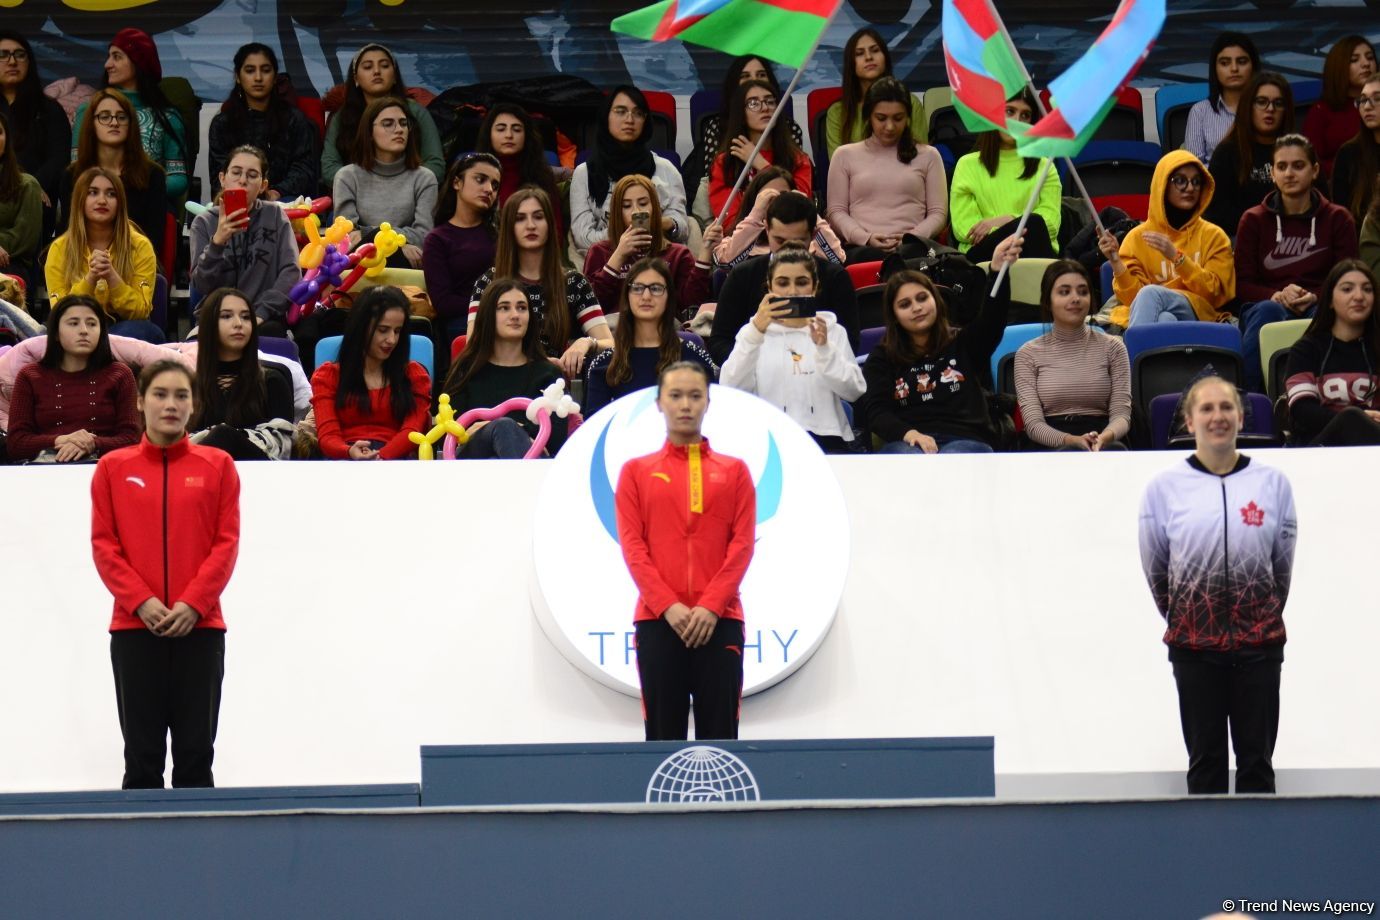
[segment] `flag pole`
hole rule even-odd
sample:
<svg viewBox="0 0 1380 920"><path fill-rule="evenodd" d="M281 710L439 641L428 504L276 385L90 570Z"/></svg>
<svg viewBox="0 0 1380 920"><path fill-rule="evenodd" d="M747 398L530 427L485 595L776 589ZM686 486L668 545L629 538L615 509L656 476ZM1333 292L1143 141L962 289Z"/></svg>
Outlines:
<svg viewBox="0 0 1380 920"><path fill-rule="evenodd" d="M1015 231L1013 235L1017 237L1024 233L1028 221L1033 212L1049 172L1053 165L1053 160L1046 158L1043 167ZM996 294L1011 263L1004 262L999 270L991 291L992 296Z"/></svg>
<svg viewBox="0 0 1380 920"><path fill-rule="evenodd" d="M1033 79L1020 56L1003 21L998 16L996 23L1006 44L1018 66L1026 85L1030 90L1041 118L1047 115L1048 111L1034 86ZM1071 158L1062 157L1084 201L1088 205L1099 236L1106 231L1100 219L1096 208Z"/></svg>
<svg viewBox="0 0 1380 920"><path fill-rule="evenodd" d="M806 67L817 51L827 30L832 23L838 9L838 4L814 41L809 51L802 60L779 100L777 106L743 167L722 208L715 219L722 228L724 219L738 193L741 191L751 170L751 165L768 139L779 117L790 101L793 93ZM792 167L784 164L774 164L792 171Z"/></svg>

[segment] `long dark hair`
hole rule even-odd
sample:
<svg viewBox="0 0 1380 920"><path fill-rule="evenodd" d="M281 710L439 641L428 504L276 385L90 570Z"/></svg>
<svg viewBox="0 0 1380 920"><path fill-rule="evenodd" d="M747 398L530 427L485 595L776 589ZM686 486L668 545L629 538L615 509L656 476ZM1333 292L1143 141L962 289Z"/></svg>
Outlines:
<svg viewBox="0 0 1380 920"><path fill-rule="evenodd" d="M357 127L350 161L366 170L372 170L377 164L377 153L373 136L374 122L386 108L398 108L408 123L407 137L403 155L403 166L410 171L421 167L419 132L413 123L414 119L404 99L392 95L372 101L365 109Z"/></svg>
<svg viewBox="0 0 1380 920"><path fill-rule="evenodd" d="M1374 48L1368 40L1360 35L1353 34L1342 37L1334 44L1325 57L1322 74L1322 85L1321 102L1336 113L1351 107L1350 60L1357 47L1368 46L1374 54Z"/></svg>
<svg viewBox="0 0 1380 920"><path fill-rule="evenodd" d="M605 374L606 381L611 387L632 379L631 356L636 334L636 321L631 310L629 285L641 274L648 271L657 272L666 288L666 304L658 323L659 341L657 367L658 376L663 369L680 360L682 349L676 321L678 306L675 284L669 267L665 261L656 257L646 257L635 262L628 271L620 292L618 319L614 335L614 349Z"/></svg>
<svg viewBox="0 0 1380 920"><path fill-rule="evenodd" d="M25 36L17 32L9 30L0 30L0 40L8 40L19 44L28 57L28 71L17 87L14 101L9 108L12 129L18 128L18 138L10 134L10 144L22 145L27 137L27 131L32 124L44 114L42 86L38 74L38 63L31 45ZM51 157L55 151L46 151Z"/></svg>
<svg viewBox="0 0 1380 920"><path fill-rule="evenodd" d="M904 270L894 274L889 278L883 295L884 307L883 313L884 331L880 346L886 359L894 365L908 365L926 356L940 352L952 342L954 333L948 319L947 306L943 297L932 280L925 274L916 270ZM894 309L895 301L902 287L909 284L919 284L929 292L936 305L936 315L925 351L921 352L916 346L910 334L901 326Z"/></svg>
<svg viewBox="0 0 1380 920"><path fill-rule="evenodd" d="M980 162L989 175L995 177L999 166L1000 155L1002 148L1002 132L995 130L979 133L976 146ZM1030 107L1033 117L1039 110L1035 97L1028 85L1007 101L1021 101ZM1020 178L1024 180L1034 177L1041 162L1039 158L1023 157L1023 168Z"/></svg>
<svg viewBox="0 0 1380 920"><path fill-rule="evenodd" d="M767 75L766 82L770 85L775 96L780 99L782 95L782 89L769 61L759 55L749 54L736 57L729 63L721 88L721 101L719 115L722 123L726 123L732 99L742 79L742 72L753 59L760 62Z"/></svg>
<svg viewBox="0 0 1380 920"><path fill-rule="evenodd" d="M389 95L406 100L407 89L396 58L388 48L378 43L370 42L361 47L352 60L347 71L345 83L346 90L344 103L334 117L340 120L340 127L336 137L337 152L345 162L355 162L351 157L360 121L366 106L366 97L357 84L355 77L358 63L367 51L381 51L389 58L396 79ZM411 118L411 112L404 106L405 113Z"/></svg>
<svg viewBox="0 0 1380 920"><path fill-rule="evenodd" d="M515 290L526 298L525 287L517 278L496 278L485 289L476 312L473 330L468 338L464 349L452 366L443 387L453 400L458 398L478 372L488 365L493 355L497 339L496 313L500 296ZM522 341L521 349L529 364L542 362L547 359L541 343L541 329L538 323L532 322L529 311L529 322Z"/></svg>
<svg viewBox="0 0 1380 920"><path fill-rule="evenodd" d="M1294 99L1291 86L1282 75L1269 71L1263 71L1255 74L1243 93L1237 107L1233 124L1218 146L1229 145L1235 148L1238 158L1236 181L1239 186L1249 182L1253 166L1253 147L1257 143L1253 117L1255 97L1262 86L1269 85L1278 88L1285 104L1277 137L1293 133L1295 129Z"/></svg>
<svg viewBox="0 0 1380 920"><path fill-rule="evenodd" d="M519 208L524 201L531 199L537 200L546 218L549 231L543 249L540 283L545 297L545 307L542 328L552 349L564 349L570 333L570 312L567 302L566 276L555 218L555 204L541 189L529 186L515 192L501 210L493 273L493 277L518 278L519 252L515 236L515 225Z"/></svg>
<svg viewBox="0 0 1380 920"><path fill-rule="evenodd" d="M114 359L109 340L109 318L98 302L90 296L73 294L60 299L50 312L46 323L47 337L45 352L39 362L44 368L59 368L65 354L58 334L63 315L74 307L85 307L95 312L99 325L98 340L85 368L89 372L99 370L113 363Z"/></svg>
<svg viewBox="0 0 1380 920"><path fill-rule="evenodd" d="M88 100L83 119L78 127L77 156L67 168L74 177L89 168L101 165L99 152L100 144L96 134L96 111L100 103L107 99L114 100L128 119L126 138L121 149L120 177L125 186L138 190L148 189L151 171L162 168L148 156L143 146L136 110L126 95L114 88L104 88L95 92Z"/></svg>
<svg viewBox="0 0 1380 920"><path fill-rule="evenodd" d="M255 426L263 420L267 403L267 392L262 369L258 358L259 340L258 321L249 298L242 292L232 287L222 287L203 298L197 312L198 348L194 391L197 410L190 428L196 430L202 427L201 420L209 408L220 401L219 350L220 346L219 317L221 306L227 297L236 297L249 307L250 333L241 358L237 375L226 391L224 420L233 427L246 428Z"/></svg>
<svg viewBox="0 0 1380 920"><path fill-rule="evenodd" d="M854 119L863 101L863 92L860 78L856 74L856 49L862 38L867 37L874 39L882 51L884 67L881 77L891 76L893 68L891 54L886 41L875 28L869 26L860 29L851 35L844 46L842 74L842 108L843 118L840 136L841 143L845 143L852 135Z"/></svg>
<svg viewBox="0 0 1380 920"><path fill-rule="evenodd" d="M515 103L499 102L490 108L481 124L475 146L476 152L498 156L492 145L491 133L494 121L502 114L516 118L522 123L524 134L524 146L516 156L519 176L519 185L533 185L542 189L554 201L559 201L560 197L551 167L546 160L541 131L534 118L521 106Z"/></svg>
<svg viewBox="0 0 1380 920"><path fill-rule="evenodd" d="M740 222L750 214L762 189L770 182L779 179L784 180L792 190L797 188L793 172L775 165L766 168L757 173L747 185L743 192L736 220Z"/></svg>
<svg viewBox="0 0 1380 920"><path fill-rule="evenodd" d="M0 112L0 130L4 136L4 148L0 155L0 201L12 200L19 192L22 173L15 150L15 141L10 122L3 112Z"/></svg>
<svg viewBox="0 0 1380 920"><path fill-rule="evenodd" d="M271 149L275 140L284 137L290 125L292 104L276 90L276 78L281 73L278 59L273 49L263 43L251 42L240 47L232 58L235 81L233 88L221 108L232 137L243 138L247 133L250 108L244 91L238 80L239 73L250 55L264 55L271 65L275 75L275 88L269 94L266 115L268 144ZM225 169L229 159L226 163L209 165L213 173Z"/></svg>
<svg viewBox="0 0 1380 920"><path fill-rule="evenodd" d="M1090 294L1094 287L1091 276L1086 267L1076 260L1058 259L1048 265L1041 279L1039 308L1042 322L1052 324L1052 296L1054 287L1058 279L1067 274L1075 274L1081 276L1088 285ZM1091 297L1089 302L1091 308Z"/></svg>
<svg viewBox="0 0 1380 920"><path fill-rule="evenodd" d="M410 309L408 298L396 286L384 285L366 289L354 302L348 315L338 356L339 370L339 386L336 396L336 407L343 408L352 403L363 413L370 410L370 397L364 374L366 357L376 326L388 311L398 309L403 312L405 319L400 342L383 364L384 383L390 390L390 407L395 421L401 424L413 410L413 394L408 372L410 357L410 337L406 324Z"/></svg>
<svg viewBox="0 0 1380 920"><path fill-rule="evenodd" d="M1333 302L1334 289L1344 275L1350 272L1360 272L1369 280L1374 291L1376 284L1376 276L1366 262L1354 258L1341 260L1331 269L1324 282L1315 315L1303 335L1331 339L1336 318L1336 312ZM1363 326L1362 338L1363 344L1369 347L1372 358L1380 354L1380 310L1374 305Z"/></svg>
<svg viewBox="0 0 1380 920"><path fill-rule="evenodd" d="M747 124L746 97L751 89L764 89L773 94L779 106L786 104L767 81L752 80L740 84L735 90L721 137L718 155L722 158L725 183L734 183L744 167L742 161L730 154L732 142L739 136L748 136ZM764 150L770 150L772 164L793 170L800 152L793 139L790 129L790 119L783 114L773 124Z"/></svg>
<svg viewBox="0 0 1380 920"><path fill-rule="evenodd" d="M462 178L475 166L482 163L490 166L502 172L502 168L497 158L490 153L477 152L466 154L458 159L450 166L438 192L437 203L433 213L434 224L440 226L454 217L458 206L458 193L453 185ZM482 224L490 237L494 239L497 233L496 220L499 204L495 195L495 201L485 216Z"/></svg>
<svg viewBox="0 0 1380 920"><path fill-rule="evenodd" d="M877 79L869 89L864 100L862 113L864 120L864 137L870 137L873 133L871 117L877 105L888 102L901 104L906 114L906 130L902 132L898 142L896 154L899 162L909 164L916 157L918 150L910 123L912 98L908 90L896 79L888 76Z"/></svg>
<svg viewBox="0 0 1380 920"><path fill-rule="evenodd" d="M1336 202L1348 208L1359 222L1364 215L1363 211L1377 200L1374 196L1375 189L1363 178L1367 176L1376 176L1380 171L1380 143L1376 139L1376 132L1362 125L1358 133L1343 146L1355 145L1357 154L1355 174L1361 180L1355 182L1351 191L1350 200L1345 202ZM1380 75L1373 75L1364 86L1380 85Z"/></svg>
<svg viewBox="0 0 1380 920"><path fill-rule="evenodd" d="M1225 110L1221 102L1222 86L1217 74L1216 60L1228 48L1239 47L1249 55L1252 66L1252 77L1261 71L1261 61L1258 49L1250 37L1242 33L1227 30L1218 35L1212 46L1208 62L1208 101L1213 110L1219 113Z"/></svg>

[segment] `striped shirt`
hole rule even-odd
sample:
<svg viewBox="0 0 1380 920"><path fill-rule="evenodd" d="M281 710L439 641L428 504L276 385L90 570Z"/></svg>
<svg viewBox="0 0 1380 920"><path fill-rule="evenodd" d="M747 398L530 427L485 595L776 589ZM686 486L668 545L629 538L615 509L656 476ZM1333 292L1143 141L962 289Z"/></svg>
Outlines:
<svg viewBox="0 0 1380 920"><path fill-rule="evenodd" d="M1119 440L1128 433L1131 410L1130 368L1125 345L1119 337L1101 334L1086 326L1074 333L1054 328L1048 333L1023 345L1015 355L1015 384L1026 435L1037 444L1052 448L1062 446L1064 434L1045 422L1049 416L1083 415L1109 418L1108 428Z"/></svg>
<svg viewBox="0 0 1380 920"><path fill-rule="evenodd" d="M583 335L591 335L593 329L607 321L589 280L582 274L573 270L566 273L566 305L569 311L572 335L575 329L581 329ZM546 294L542 284L520 279L528 299L530 322L541 324L544 319L546 307L545 302ZM476 281L467 316L472 322L477 315L479 304L484 292L493 279L494 271L491 267ZM569 343L550 343L543 332L542 344L548 355L560 356Z"/></svg>

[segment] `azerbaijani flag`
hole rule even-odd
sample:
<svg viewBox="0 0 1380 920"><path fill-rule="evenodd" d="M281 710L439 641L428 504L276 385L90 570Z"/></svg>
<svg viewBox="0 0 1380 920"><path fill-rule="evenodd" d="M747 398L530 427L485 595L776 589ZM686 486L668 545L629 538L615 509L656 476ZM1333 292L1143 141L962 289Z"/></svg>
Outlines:
<svg viewBox="0 0 1380 920"><path fill-rule="evenodd" d="M1027 156L1070 157L1077 155L1115 104L1117 94L1132 79L1147 56L1164 23L1166 14L1165 0L1122 0L1111 21L1089 49L1069 68L1052 81L1049 87L1053 108L1034 125L1013 124L1010 129L1022 154Z"/></svg>
<svg viewBox="0 0 1380 920"><path fill-rule="evenodd" d="M612 30L652 41L679 39L719 50L731 55L757 55L799 69L813 50L842 0L663 0L659 3L622 15L611 23Z"/></svg>
<svg viewBox="0 0 1380 920"><path fill-rule="evenodd" d="M944 0L942 8L942 35L946 68L955 107L967 128L974 132L1006 128L1005 102L1027 85L1023 70L1004 33L998 15L989 0Z"/></svg>

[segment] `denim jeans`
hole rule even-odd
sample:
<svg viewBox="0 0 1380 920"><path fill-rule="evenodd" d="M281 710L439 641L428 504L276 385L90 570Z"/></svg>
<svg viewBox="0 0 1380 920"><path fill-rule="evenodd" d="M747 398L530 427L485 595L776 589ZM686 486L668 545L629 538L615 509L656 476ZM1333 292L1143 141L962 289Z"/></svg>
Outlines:
<svg viewBox="0 0 1380 920"><path fill-rule="evenodd" d="M1260 345L1260 332L1262 327L1271 323L1313 316L1317 307L1312 307L1302 314L1297 314L1275 301L1269 300L1246 305L1242 312L1242 349L1245 366L1245 384L1250 391L1264 393L1266 388Z"/></svg>
<svg viewBox="0 0 1380 920"><path fill-rule="evenodd" d="M959 438L940 436L932 436L938 445L940 453L987 453L994 452L992 447L984 442L973 439ZM923 454L924 450L901 440L884 443L879 453L886 454Z"/></svg>
<svg viewBox="0 0 1380 920"><path fill-rule="evenodd" d="M470 438L457 455L458 459L522 459L533 443L532 439L518 422L503 416L486 424Z"/></svg>
<svg viewBox="0 0 1380 920"><path fill-rule="evenodd" d="M109 328L109 334L133 338L155 344L163 344L167 341L163 330L150 320L123 320L115 323Z"/></svg>
<svg viewBox="0 0 1380 920"><path fill-rule="evenodd" d="M1194 321L1198 319L1187 296L1181 292L1172 290L1159 285L1146 285L1136 296L1131 303L1129 325L1134 326L1157 322Z"/></svg>

